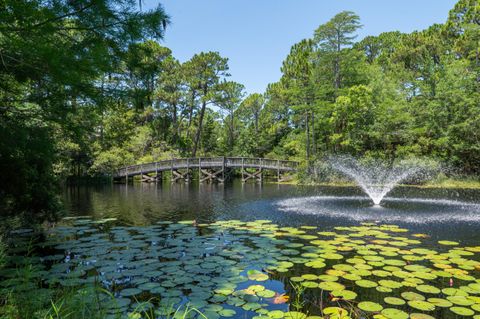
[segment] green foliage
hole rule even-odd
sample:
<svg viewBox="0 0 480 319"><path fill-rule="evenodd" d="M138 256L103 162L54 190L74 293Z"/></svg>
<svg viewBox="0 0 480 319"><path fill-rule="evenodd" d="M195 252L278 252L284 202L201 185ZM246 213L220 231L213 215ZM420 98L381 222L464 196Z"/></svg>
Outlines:
<svg viewBox="0 0 480 319"><path fill-rule="evenodd" d="M478 1L459 1L450 13L448 21L441 25L434 25L426 30L405 34L397 32L387 32L375 37L369 36L355 44L356 32L361 26L359 17L351 12L341 12L326 23L318 27L313 37L293 46L282 67L282 79L267 89L265 105L272 109L285 109L287 129L280 138L267 140L267 153L285 157L305 159L309 162L332 153L346 153L356 156L379 157L387 159L404 158L412 156L433 157L457 168L460 172L478 175L480 171L478 130L479 104L480 83L479 36L479 18ZM308 54L308 41L313 41L314 46ZM270 128L276 125L270 122Z"/></svg>
<svg viewBox="0 0 480 319"><path fill-rule="evenodd" d="M30 212L42 219L50 217L59 207L55 195L57 181L70 177L109 174L121 166L176 157L215 155L237 155L302 160L305 167L333 153L391 159L419 156L436 158L464 173L480 174L479 128L480 114L479 1L460 0L452 10L446 23L408 34L391 31L356 42L356 32L362 27L359 16L352 12L341 12L315 30L312 37L294 44L281 67L282 75L278 82L270 84L264 94L256 93L245 96L243 85L228 80L228 59L215 52L201 52L181 64L169 49L159 44L169 20L161 6L149 11L139 10L138 1L124 0L32 2L7 0L2 5L0 35L0 167L4 178L10 182L0 184L0 210L3 217Z"/></svg>
<svg viewBox="0 0 480 319"><path fill-rule="evenodd" d="M0 210L3 218L33 214L35 221L54 218L51 213L57 211L59 207L56 192L53 170L54 148L51 136L52 130L45 122L40 110L34 104L23 104L14 110L4 112L0 118L0 170L5 182L0 185Z"/></svg>
<svg viewBox="0 0 480 319"><path fill-rule="evenodd" d="M90 147L95 142L97 133L95 125L98 111L112 95L118 96L118 88L105 81L122 65L121 61L131 62L129 48L136 48L135 43L145 38L160 39L169 20L162 7L147 11L139 11L136 2L131 0L69 1L43 1L5 0L0 6L0 52L1 57L0 76L0 165L3 177L9 182L0 184L0 215L6 217L27 213L37 220L48 218L59 209L55 194L57 176L78 175L84 172L81 167L88 163L92 154ZM145 75L156 62L145 65L142 60L137 63L130 63L132 71L144 82ZM154 51L155 42L147 42L139 51ZM114 139L122 138L117 129L111 129Z"/></svg>

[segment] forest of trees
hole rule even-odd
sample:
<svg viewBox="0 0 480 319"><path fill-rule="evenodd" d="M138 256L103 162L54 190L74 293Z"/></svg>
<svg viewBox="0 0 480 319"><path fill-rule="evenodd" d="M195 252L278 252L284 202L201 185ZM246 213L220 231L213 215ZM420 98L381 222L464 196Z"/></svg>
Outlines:
<svg viewBox="0 0 480 319"><path fill-rule="evenodd" d="M341 12L312 32L312 37L294 44L281 67L282 77L263 92L247 95L242 84L230 80L228 59L215 52L199 52L182 64L160 41L168 30L169 18L161 6L149 11L142 10L137 0L68 0L46 1L6 0L0 6L0 170L3 182L0 187L0 211L10 214L29 211L41 216L57 209L55 184L70 177L104 175L123 165L148 162L175 157L221 155L251 156L301 160L306 165L331 154L379 157L388 159L415 156L430 157L452 165L462 173L479 175L480 168L480 0L460 0L450 12L447 22L408 34L392 31L358 40L356 35L362 24L359 16L352 12Z"/></svg>

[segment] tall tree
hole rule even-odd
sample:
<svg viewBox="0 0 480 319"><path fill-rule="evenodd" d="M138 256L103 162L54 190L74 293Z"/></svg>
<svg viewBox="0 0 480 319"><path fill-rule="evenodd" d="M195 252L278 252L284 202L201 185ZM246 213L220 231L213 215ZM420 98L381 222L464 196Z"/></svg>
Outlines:
<svg viewBox="0 0 480 319"><path fill-rule="evenodd" d="M0 185L0 207L3 214L17 214L28 213L43 217L56 210L52 203L54 164L58 155L54 135L73 135L70 118L76 115L80 107L93 104L104 96L113 93L104 90L101 79L108 73L112 73L119 67L129 44L147 39L161 39L169 19L161 6L149 11L139 11L136 0L85 0L73 1L67 0L47 1L6 0L0 4L0 99L2 103L0 110L0 155L0 166L5 169L4 178L14 181L16 185ZM24 161L17 160L20 154L26 157ZM38 147L38 156L31 154ZM5 142L8 138L16 143ZM10 135L15 132L16 138Z"/></svg>
<svg viewBox="0 0 480 319"><path fill-rule="evenodd" d="M352 46L357 35L355 34L358 29L362 27L359 16L352 12L348 11L343 11L334 16L331 20L317 28L314 34L314 40L318 50L319 54L326 57L326 61L331 68L331 72L332 76L335 96L342 85L342 75L341 64L345 54L341 54L343 49Z"/></svg>
<svg viewBox="0 0 480 319"><path fill-rule="evenodd" d="M310 139L311 141L310 131L314 132L311 125L314 121L313 103L314 101L314 89L312 81L313 63L313 40L304 40L292 46L290 53L283 62L281 69L283 73L281 81L289 92L291 97L292 109L303 120L305 131L305 142L306 158L309 163L310 160L311 146Z"/></svg>
<svg viewBox="0 0 480 319"><path fill-rule="evenodd" d="M253 93L246 97L242 102L238 110L239 116L245 123L248 127L251 122L253 124L255 135L259 135L259 121L260 113L263 107L264 103L264 98L261 94L257 93Z"/></svg>
<svg viewBox="0 0 480 319"><path fill-rule="evenodd" d="M187 80L190 84L191 90L195 90L198 94L199 100L201 105L198 116L198 123L194 139L191 155L192 157L196 156L200 142L203 123L207 106L215 103L218 93L221 89L220 84L221 79L230 75L227 73L228 69L228 59L220 56L218 52L203 52L195 55L190 60L185 63L185 69Z"/></svg>
<svg viewBox="0 0 480 319"><path fill-rule="evenodd" d="M161 62L162 75L156 89L156 97L160 105L165 107L170 114L171 126L171 143L176 146L180 135L180 123L179 114L183 111L181 108L186 102L185 79L183 66L179 61L172 57L169 57Z"/></svg>
<svg viewBox="0 0 480 319"><path fill-rule="evenodd" d="M224 125L227 129L227 152L232 153L234 148L235 134L236 136L235 127L235 116L236 112L240 105L245 94L244 91L245 87L241 84L231 81L226 81L220 84L221 89L219 93L220 93L217 99L217 104L220 108L222 110L226 112L228 116L224 116Z"/></svg>
<svg viewBox="0 0 480 319"><path fill-rule="evenodd" d="M150 40L143 42L130 44L125 58L126 62L125 82L135 109L143 110L153 106L154 92L160 79L164 77L161 72L165 69L163 64L169 64L163 60L171 58L171 50L165 47L160 46L157 42Z"/></svg>

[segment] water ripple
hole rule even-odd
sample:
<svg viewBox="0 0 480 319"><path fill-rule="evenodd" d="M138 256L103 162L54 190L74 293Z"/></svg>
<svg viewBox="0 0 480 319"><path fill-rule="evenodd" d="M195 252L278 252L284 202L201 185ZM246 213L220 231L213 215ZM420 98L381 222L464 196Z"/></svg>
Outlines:
<svg viewBox="0 0 480 319"><path fill-rule="evenodd" d="M381 206L371 206L372 202L369 198L356 196L352 197L346 196L314 196L306 197L290 198L278 201L274 204L280 211L308 215L316 215L334 218L339 218L357 221L403 222L417 224L456 222L480 222L480 204L443 199L406 198L384 198L382 202Z"/></svg>

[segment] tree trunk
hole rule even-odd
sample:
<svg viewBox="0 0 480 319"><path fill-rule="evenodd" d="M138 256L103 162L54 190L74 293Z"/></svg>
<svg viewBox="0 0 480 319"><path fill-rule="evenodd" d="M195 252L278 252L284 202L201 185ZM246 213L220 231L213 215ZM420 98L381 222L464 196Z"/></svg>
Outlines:
<svg viewBox="0 0 480 319"><path fill-rule="evenodd" d="M203 123L204 116L206 108L207 101L203 100L205 101L202 102L202 106L199 117L199 122L196 134L193 148L192 153L192 157L195 157L198 149L198 147L200 140ZM207 88L204 88L204 100L207 94Z"/></svg>
<svg viewBox="0 0 480 319"><path fill-rule="evenodd" d="M304 115L306 116L305 121L306 127L305 125L306 135L306 158L308 166L309 166L310 158L310 141L309 122L309 116L308 112Z"/></svg>
<svg viewBox="0 0 480 319"><path fill-rule="evenodd" d="M312 118L312 147L313 151L312 152L315 158L317 149L316 147L316 143L315 126L315 116L313 111L311 116Z"/></svg>
<svg viewBox="0 0 480 319"><path fill-rule="evenodd" d="M334 81L335 95L335 99L337 96L337 92L340 87L340 61L341 43L341 39L340 41L341 36L339 31L337 31L337 50L334 63Z"/></svg>
<svg viewBox="0 0 480 319"><path fill-rule="evenodd" d="M177 141L177 135L178 131L177 122L177 106L175 102L172 106L172 124L173 130L172 139L172 143L175 145Z"/></svg>
<svg viewBox="0 0 480 319"><path fill-rule="evenodd" d="M190 130L193 118L193 111L195 107L195 93L196 92L192 91L192 98L190 108L189 107L188 123L186 135L187 141L190 137Z"/></svg>
<svg viewBox="0 0 480 319"><path fill-rule="evenodd" d="M230 143L229 141L230 152L234 151L233 150L234 142L234 115L233 110L230 115L231 119L230 117Z"/></svg>

